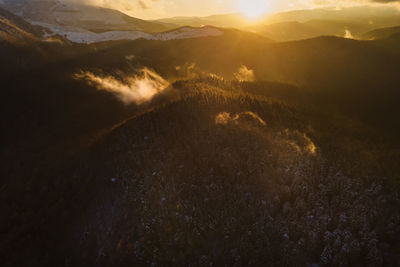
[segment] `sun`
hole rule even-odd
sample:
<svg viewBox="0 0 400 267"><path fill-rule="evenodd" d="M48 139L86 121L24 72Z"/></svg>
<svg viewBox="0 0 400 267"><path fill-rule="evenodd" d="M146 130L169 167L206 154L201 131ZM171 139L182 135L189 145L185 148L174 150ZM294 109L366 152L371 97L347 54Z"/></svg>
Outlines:
<svg viewBox="0 0 400 267"><path fill-rule="evenodd" d="M250 18L257 18L267 12L268 6L269 5L268 0L238 0L238 7L239 11L245 15Z"/></svg>

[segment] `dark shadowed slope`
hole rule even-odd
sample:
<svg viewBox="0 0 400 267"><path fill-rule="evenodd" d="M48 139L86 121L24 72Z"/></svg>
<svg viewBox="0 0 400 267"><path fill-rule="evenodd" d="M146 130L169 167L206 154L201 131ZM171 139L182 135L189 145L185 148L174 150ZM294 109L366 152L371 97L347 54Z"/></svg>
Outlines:
<svg viewBox="0 0 400 267"><path fill-rule="evenodd" d="M0 8L0 72L4 75L2 78L6 77L7 73L14 71L16 69L27 66L32 66L37 59L42 57L40 55L40 50L37 45L41 42L40 38L44 31L39 27L33 26L19 17L14 15L7 11ZM6 90L3 86L2 90Z"/></svg>
<svg viewBox="0 0 400 267"><path fill-rule="evenodd" d="M21 45L24 44L26 45L34 41L38 40L44 32L44 29L38 26L34 26L30 24L21 18L5 10L0 8L0 40L3 42L17 44Z"/></svg>
<svg viewBox="0 0 400 267"><path fill-rule="evenodd" d="M245 265L305 265L313 263L338 265L369 264L396 264L398 239L398 166L396 162L398 152L380 140L378 132L357 121L347 119L332 111L306 106L301 101L294 105L286 103L284 98L278 100L248 93L245 84L231 83L213 79L194 82L177 82L174 87L181 97L141 114L97 136L89 147L83 146L70 158L39 170L23 180L25 190L15 192L10 188L20 188L16 179L8 184L8 194L2 194L3 199L14 206L4 208L1 213L13 218L12 223L1 226L7 230L1 244L2 255L7 255L5 266L53 264L115 266L160 264L171 265L203 264L230 265L237 263Z"/></svg>

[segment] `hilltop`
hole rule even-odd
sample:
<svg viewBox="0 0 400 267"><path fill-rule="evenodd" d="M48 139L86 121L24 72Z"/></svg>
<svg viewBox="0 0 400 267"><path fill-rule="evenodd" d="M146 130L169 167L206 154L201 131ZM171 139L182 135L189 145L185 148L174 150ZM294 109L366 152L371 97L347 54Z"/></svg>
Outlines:
<svg viewBox="0 0 400 267"><path fill-rule="evenodd" d="M165 264L211 263L216 264L263 264L267 262L279 265L296 263L307 264L315 262L338 264L396 262L396 255L388 249L396 245L396 238L392 234L398 222L396 200L398 167L394 158L399 155L386 143L380 141L379 133L361 122L343 117L339 112L310 105L308 100L287 101L292 94L275 95L283 85L275 84L226 82L213 78L194 81L179 81L149 104L146 109L92 136L82 136L76 141L53 147L36 159L24 166L11 165L2 170L10 188L19 188L18 181L10 178L28 170L31 163L40 169L23 181L27 190L9 191L1 196L10 204L16 196L20 199L13 209L3 209L1 213L12 217L15 223L1 226L8 229L2 244L2 252L8 255L6 263L11 266L23 262L36 266L41 262L58 262L67 258L72 265L90 265ZM25 236L33 230L39 238ZM39 168L44 164L53 168ZM384 173L389 175L390 179L384 179ZM347 253L340 253L345 246ZM359 159L355 165L352 158Z"/></svg>

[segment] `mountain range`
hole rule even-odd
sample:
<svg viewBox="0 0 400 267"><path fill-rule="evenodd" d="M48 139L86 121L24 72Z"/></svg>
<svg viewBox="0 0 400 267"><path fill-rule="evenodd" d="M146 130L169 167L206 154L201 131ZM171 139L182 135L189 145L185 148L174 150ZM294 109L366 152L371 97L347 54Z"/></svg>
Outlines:
<svg viewBox="0 0 400 267"><path fill-rule="evenodd" d="M290 11L267 16L255 22L246 19L243 15L237 14L216 15L204 17L178 17L147 21L135 18L115 10L79 4L68 4L55 0L2 0L0 6L23 18L30 23L47 29L46 36L55 35L61 35L74 42L95 42L113 40L144 38L157 38L150 35L189 26L196 27L212 26L223 28L235 28L260 34L272 40L279 41L288 41L312 38L320 36L334 36L356 38L364 38L362 35L379 28L393 27L400 24L400 14L396 9L390 8L353 7L340 10L332 9L321 9ZM175 38L171 36L166 38Z"/></svg>
<svg viewBox="0 0 400 267"><path fill-rule="evenodd" d="M219 15L203 18L176 18L157 21L138 20L114 10L80 5L64 5L52 0L2 0L0 11L0 209L0 266L7 266L248 266L399 266L400 206L400 140L400 99L398 67L400 60L400 42L396 11L384 9L379 12L365 8L338 10L306 10L277 14L256 25L246 22L238 15Z"/></svg>
<svg viewBox="0 0 400 267"><path fill-rule="evenodd" d="M76 43L88 43L126 39L138 39L140 38L165 40L179 38L192 38L222 34L219 30L210 27L206 28L198 28L171 26L166 24L146 21L130 17L118 11L114 10L90 6L75 4L66 4L53 0L14 1L4 0L1 6L16 14L13 18L19 21L24 21L24 26L29 25L30 28L41 28L42 34L44 38L57 35Z"/></svg>
<svg viewBox="0 0 400 267"><path fill-rule="evenodd" d="M370 7L363 6L339 9L328 9L298 10L268 15L255 21L248 20L243 15L235 14L218 15L203 17L177 17L157 20L160 22L181 25L188 25L198 27L204 25L212 25L220 27L232 27L246 30L261 34L275 41L287 41L311 38L322 36L340 36L338 37L350 36L354 38L361 38L362 34L375 29L395 26L400 25L400 14L397 9L385 7Z"/></svg>

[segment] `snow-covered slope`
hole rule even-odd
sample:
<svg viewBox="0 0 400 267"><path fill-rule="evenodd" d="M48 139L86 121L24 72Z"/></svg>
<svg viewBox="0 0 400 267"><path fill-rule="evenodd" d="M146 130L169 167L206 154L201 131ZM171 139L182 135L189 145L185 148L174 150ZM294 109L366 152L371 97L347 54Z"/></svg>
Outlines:
<svg viewBox="0 0 400 267"><path fill-rule="evenodd" d="M152 22L134 18L116 10L92 6L80 4L72 4L69 2L61 0L0 0L0 6L22 17L26 20L32 22L48 23L57 26L71 26L87 30L102 31L134 30L153 33L166 31L171 29L171 26L160 22ZM78 1L73 2L78 3Z"/></svg>
<svg viewBox="0 0 400 267"><path fill-rule="evenodd" d="M151 40L165 40L195 38L210 36L216 36L224 34L221 30L211 27L194 28L186 27L170 31L166 31L168 27L161 23L150 22L130 17L118 11L114 10L90 6L75 4L66 4L59 0L0 0L0 5L20 16L31 24L43 27L48 29L45 38L55 35L60 35L73 42L90 44L91 43L115 40L135 40L141 38Z"/></svg>
<svg viewBox="0 0 400 267"><path fill-rule="evenodd" d="M218 36L223 34L222 30L212 27L204 27L200 28L184 27L171 31L160 33L147 33L140 31L112 31L97 33L74 27L69 27L57 26L46 23L36 23L39 25L49 29L52 33L48 35L60 35L75 43L84 43L88 44L107 41L118 40L134 40L138 39L157 40L165 40L182 39L197 38L211 36Z"/></svg>

